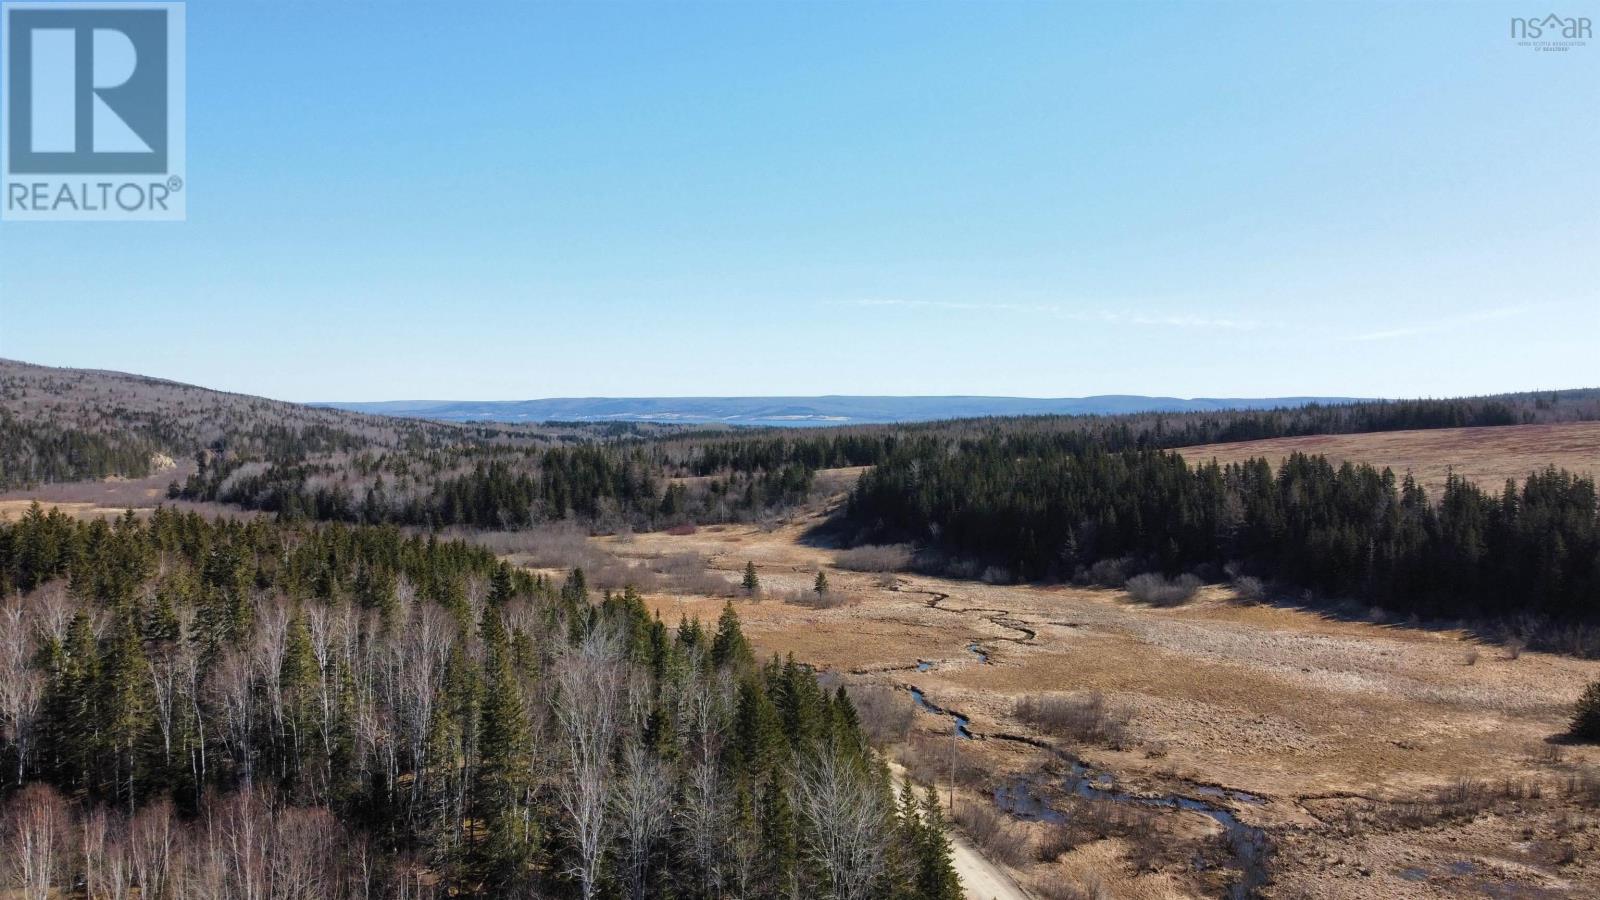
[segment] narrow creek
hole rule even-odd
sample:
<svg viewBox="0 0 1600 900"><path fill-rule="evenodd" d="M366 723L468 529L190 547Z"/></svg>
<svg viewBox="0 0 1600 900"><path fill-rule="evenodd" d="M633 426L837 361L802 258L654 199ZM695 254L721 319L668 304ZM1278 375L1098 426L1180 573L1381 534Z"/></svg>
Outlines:
<svg viewBox="0 0 1600 900"><path fill-rule="evenodd" d="M928 701L922 690L914 686L907 686L918 707L923 710L938 715L947 715L953 719L955 732L961 738L970 740L975 738L974 734L970 731L968 718L964 716L936 705Z"/></svg>
<svg viewBox="0 0 1600 900"><path fill-rule="evenodd" d="M907 685L919 709L953 718L956 735L969 741L993 738L1022 742L1047 751L1068 764L1069 773L1058 777L1061 790L1077 797L1151 809L1171 809L1195 812L1216 821L1245 870L1241 883L1250 884L1257 875L1247 868L1252 851L1268 845L1265 829L1245 824L1225 804L1263 805L1266 799L1247 792L1215 786L1190 784L1184 787L1185 793L1138 793L1120 787L1111 773L1091 770L1076 758L1044 741L1027 736L1001 733L990 735L971 732L968 718L930 702L919 687ZM1055 807L1041 789L1041 775L1015 777L993 790L993 801L1000 810L1019 819L1057 823L1066 823L1068 815ZM942 605L952 597L946 592L919 590L928 596L927 607L951 613L974 614L993 625L1019 635L990 638L1025 645L1035 643L1037 636L1036 624L1013 616L1010 610L985 607L954 607ZM966 647L983 664L991 663L989 653L974 639ZM929 671L933 664L919 661L917 671ZM1052 623L1075 628L1077 623Z"/></svg>
<svg viewBox="0 0 1600 900"><path fill-rule="evenodd" d="M1259 841L1266 835L1262 829L1242 823L1232 811L1215 803L1178 793L1150 795L1131 793L1119 788L1110 773L1092 771L1079 762L1072 762L1070 774L1061 777L1061 788L1068 793L1087 799L1101 800L1147 808L1166 808L1193 811L1214 819L1229 836L1240 835L1251 841ZM1053 807L1042 794L1037 776L1025 776L1012 779L994 790L993 797L997 807L1019 819L1060 823L1067 821L1066 815ZM1263 804L1264 800L1248 793L1201 786L1194 792L1229 798L1252 805Z"/></svg>

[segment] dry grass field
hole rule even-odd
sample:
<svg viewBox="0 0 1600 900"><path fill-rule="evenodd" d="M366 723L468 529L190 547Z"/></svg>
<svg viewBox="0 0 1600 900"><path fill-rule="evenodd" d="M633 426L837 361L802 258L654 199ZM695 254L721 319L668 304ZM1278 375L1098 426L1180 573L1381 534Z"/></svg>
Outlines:
<svg viewBox="0 0 1600 900"><path fill-rule="evenodd" d="M1176 450L1192 463L1216 460L1225 464L1263 456L1274 463L1295 452L1327 456L1336 464L1345 460L1393 469L1399 475L1409 472L1437 498L1450 470L1496 492L1508 478L1520 481L1531 472L1552 465L1591 477L1600 476L1600 422L1566 423L1311 436L1195 446Z"/></svg>
<svg viewBox="0 0 1600 900"><path fill-rule="evenodd" d="M851 572L831 566L835 552L804 541L812 520L770 532L739 526L595 541L617 556L642 560L692 550L735 583L746 561L753 561L766 590L793 597L809 588L819 567L848 602L827 610L774 599L736 601L748 634L762 653L792 654L877 697L875 716L893 699L913 728L897 752L915 776L944 779L954 762L957 814L989 856L1006 862L1038 896L1217 897L1241 876L1237 844L1262 828L1273 844L1267 897L1600 896L1600 749L1560 743L1570 706L1586 683L1600 678L1600 663L1477 645L1467 634L1334 620L1309 610L1243 603L1216 586L1181 608L1152 608L1110 589L994 585L913 575ZM1082 741L1033 728L1013 715L1016 701L1026 695L1062 695L1070 705L1097 692L1120 734L1111 740ZM686 614L713 621L724 600L662 593L649 599L671 623ZM1025 799L1018 815L999 814L996 792ZM972 738L956 740L948 713L966 717ZM942 712L911 704L911 687Z"/></svg>
<svg viewBox="0 0 1600 900"><path fill-rule="evenodd" d="M47 510L54 508L77 519L115 519L131 508L137 517L146 517L160 504L187 512L196 512L208 518L220 516L237 519L258 514L217 503L200 503L170 500L166 496L167 486L174 480L182 481L194 470L194 463L185 461L141 479L110 478L105 480L61 483L0 493L0 520L16 520L25 514L35 501Z"/></svg>

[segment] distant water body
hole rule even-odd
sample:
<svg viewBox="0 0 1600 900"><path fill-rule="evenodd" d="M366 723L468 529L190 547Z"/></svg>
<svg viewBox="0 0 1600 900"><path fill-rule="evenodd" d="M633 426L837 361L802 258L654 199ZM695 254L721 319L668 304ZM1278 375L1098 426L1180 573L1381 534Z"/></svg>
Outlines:
<svg viewBox="0 0 1600 900"><path fill-rule="evenodd" d="M1147 412L1192 412L1290 407L1358 402L1360 397L1184 398L1131 395L1102 395L1077 398L1039 398L960 396L901 397L885 396L617 398L559 398L519 401L421 401L333 402L312 404L360 412L457 422L648 422L674 424L761 427L819 427L858 424L878 424L992 416L1116 414Z"/></svg>

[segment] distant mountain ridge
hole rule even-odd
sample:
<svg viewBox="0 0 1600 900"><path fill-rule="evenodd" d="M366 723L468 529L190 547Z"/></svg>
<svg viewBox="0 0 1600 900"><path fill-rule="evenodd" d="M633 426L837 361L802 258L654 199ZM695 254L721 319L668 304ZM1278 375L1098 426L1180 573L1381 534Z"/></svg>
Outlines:
<svg viewBox="0 0 1600 900"><path fill-rule="evenodd" d="M909 422L990 416L1114 414L1149 412L1195 412L1354 403L1363 397L1182 398L1133 395L1102 395L1073 398L1034 398L991 396L829 396L729 397L554 398L519 401L420 401L326 402L313 405L366 413L454 422L484 421L501 422L569 422L620 421L759 426L815 426Z"/></svg>

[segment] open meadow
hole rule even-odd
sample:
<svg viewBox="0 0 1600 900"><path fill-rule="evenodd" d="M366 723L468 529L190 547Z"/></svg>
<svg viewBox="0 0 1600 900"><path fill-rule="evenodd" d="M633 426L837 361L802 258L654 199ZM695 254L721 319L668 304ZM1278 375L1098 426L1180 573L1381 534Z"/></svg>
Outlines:
<svg viewBox="0 0 1600 900"><path fill-rule="evenodd" d="M1552 465L1591 478L1600 475L1600 422L1564 422L1560 423L1305 436L1184 447L1177 449L1192 465L1214 459L1224 464L1260 457L1275 462L1295 452L1327 456L1335 465L1346 461L1390 468L1400 477L1409 472L1437 499L1450 471L1494 492L1508 479L1521 481L1530 473Z"/></svg>

